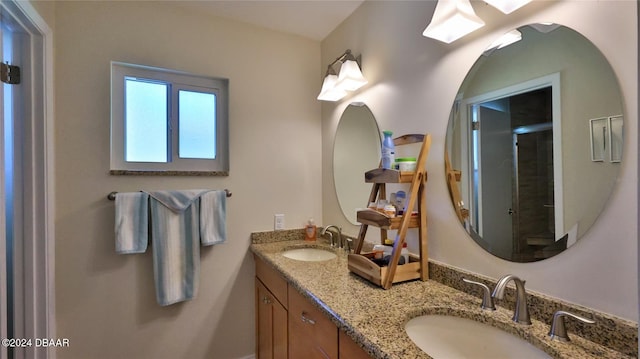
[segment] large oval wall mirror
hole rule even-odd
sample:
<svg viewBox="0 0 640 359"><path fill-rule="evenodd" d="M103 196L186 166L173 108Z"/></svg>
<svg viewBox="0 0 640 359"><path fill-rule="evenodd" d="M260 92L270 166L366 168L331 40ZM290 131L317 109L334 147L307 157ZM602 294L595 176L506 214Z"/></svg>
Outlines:
<svg viewBox="0 0 640 359"><path fill-rule="evenodd" d="M341 208L346 218L353 224L358 224L356 217L356 209L366 207L366 202L372 187L364 182L364 173L379 166L381 146L380 132L375 118L370 110L364 103L353 103L346 108L342 115L336 131L333 153L333 169L336 194Z"/></svg>
<svg viewBox="0 0 640 359"><path fill-rule="evenodd" d="M472 238L482 247L494 255L514 262L531 262L547 258L562 252L582 237L597 219L614 187L621 166L623 109L620 87L612 68L601 52L586 38L572 29L555 24L533 24L518 28L504 37L517 40L507 45L494 44L480 56L462 83L451 112L446 138L445 163L448 187L458 218Z"/></svg>

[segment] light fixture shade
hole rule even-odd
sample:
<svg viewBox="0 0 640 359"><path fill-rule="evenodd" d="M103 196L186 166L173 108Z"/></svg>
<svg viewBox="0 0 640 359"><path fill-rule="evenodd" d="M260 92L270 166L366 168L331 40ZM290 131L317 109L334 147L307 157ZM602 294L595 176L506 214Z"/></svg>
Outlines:
<svg viewBox="0 0 640 359"><path fill-rule="evenodd" d="M544 23L539 23L529 24L529 26L542 33L548 33L556 29L561 26L559 24L547 22L542 22Z"/></svg>
<svg viewBox="0 0 640 359"><path fill-rule="evenodd" d="M317 98L318 100L325 101L337 101L341 99L346 95L346 91L340 88L336 87L336 83L338 79L338 75L328 74L324 79L321 91Z"/></svg>
<svg viewBox="0 0 640 359"><path fill-rule="evenodd" d="M359 66L357 62L353 60L346 60L342 65L339 73L338 78L336 85L339 88L345 91L354 91L358 89L368 83L368 82L361 72Z"/></svg>
<svg viewBox="0 0 640 359"><path fill-rule="evenodd" d="M423 36L432 38L446 43L450 43L482 27L485 23L475 13L469 1L470 0L439 0L436 6L431 22L423 32Z"/></svg>
<svg viewBox="0 0 640 359"><path fill-rule="evenodd" d="M516 42L520 41L522 38L522 33L519 31L515 29L507 33L502 36L489 46L489 49L500 49Z"/></svg>
<svg viewBox="0 0 640 359"><path fill-rule="evenodd" d="M531 0L485 0L485 2L489 4L504 13L508 14L531 2Z"/></svg>

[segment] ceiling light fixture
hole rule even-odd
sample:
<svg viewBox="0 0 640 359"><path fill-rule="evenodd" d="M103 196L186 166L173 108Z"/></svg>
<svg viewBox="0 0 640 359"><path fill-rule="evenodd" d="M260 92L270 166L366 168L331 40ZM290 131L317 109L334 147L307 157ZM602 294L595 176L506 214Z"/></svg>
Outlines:
<svg viewBox="0 0 640 359"><path fill-rule="evenodd" d="M423 36L432 38L446 43L450 43L484 26L484 21L477 16L468 0L439 0L436 6L431 22L423 32Z"/></svg>
<svg viewBox="0 0 640 359"><path fill-rule="evenodd" d="M484 0L485 2L506 14L509 14L514 11L518 9L532 1L530 0Z"/></svg>
<svg viewBox="0 0 640 359"><path fill-rule="evenodd" d="M346 96L348 91L354 91L369 83L362 74L360 67L360 56L356 59L349 49L331 63L328 67L321 91L316 99L323 101L337 101ZM341 64L340 71L337 76L333 66L340 62Z"/></svg>

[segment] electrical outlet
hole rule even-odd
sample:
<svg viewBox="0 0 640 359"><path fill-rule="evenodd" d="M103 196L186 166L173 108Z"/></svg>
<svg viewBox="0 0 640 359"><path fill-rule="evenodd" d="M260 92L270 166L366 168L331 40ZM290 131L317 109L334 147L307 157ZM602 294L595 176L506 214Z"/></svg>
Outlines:
<svg viewBox="0 0 640 359"><path fill-rule="evenodd" d="M275 214L274 217L274 230L283 230L285 227L285 221L284 214Z"/></svg>

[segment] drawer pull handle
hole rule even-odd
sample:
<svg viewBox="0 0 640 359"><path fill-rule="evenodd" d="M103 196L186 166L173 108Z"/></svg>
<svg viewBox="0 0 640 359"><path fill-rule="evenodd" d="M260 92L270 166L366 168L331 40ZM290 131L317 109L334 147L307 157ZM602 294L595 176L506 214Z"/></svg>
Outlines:
<svg viewBox="0 0 640 359"><path fill-rule="evenodd" d="M271 302L270 298L266 296L264 296L262 300L264 304L270 304Z"/></svg>
<svg viewBox="0 0 640 359"><path fill-rule="evenodd" d="M303 311L301 315L301 318L302 322L307 323L313 325L317 324L316 323L316 321L312 319L307 317L308 313L307 313Z"/></svg>
<svg viewBox="0 0 640 359"><path fill-rule="evenodd" d="M316 348L325 359L331 359L331 358L322 347L316 347Z"/></svg>

